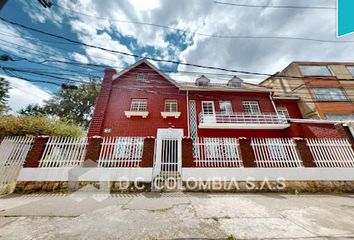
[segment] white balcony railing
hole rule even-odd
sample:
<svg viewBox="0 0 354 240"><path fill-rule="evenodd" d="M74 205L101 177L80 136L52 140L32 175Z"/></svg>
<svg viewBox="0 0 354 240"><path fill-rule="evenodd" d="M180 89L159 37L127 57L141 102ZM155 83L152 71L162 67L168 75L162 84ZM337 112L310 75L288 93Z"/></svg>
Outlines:
<svg viewBox="0 0 354 240"><path fill-rule="evenodd" d="M248 114L246 113L222 113L218 112L213 114L200 113L199 118L199 128L215 128L238 129L282 129L286 128L290 126L285 116L275 113Z"/></svg>

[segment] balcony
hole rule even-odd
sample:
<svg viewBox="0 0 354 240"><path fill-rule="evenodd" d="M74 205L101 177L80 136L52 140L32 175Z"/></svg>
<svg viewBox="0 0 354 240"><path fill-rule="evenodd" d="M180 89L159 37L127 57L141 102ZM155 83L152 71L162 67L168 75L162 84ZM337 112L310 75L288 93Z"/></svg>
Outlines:
<svg viewBox="0 0 354 240"><path fill-rule="evenodd" d="M262 113L257 115L244 113L224 113L216 112L218 113L210 114L200 113L199 118L199 128L204 129L284 129L289 127L290 125L286 119L285 116L274 113Z"/></svg>

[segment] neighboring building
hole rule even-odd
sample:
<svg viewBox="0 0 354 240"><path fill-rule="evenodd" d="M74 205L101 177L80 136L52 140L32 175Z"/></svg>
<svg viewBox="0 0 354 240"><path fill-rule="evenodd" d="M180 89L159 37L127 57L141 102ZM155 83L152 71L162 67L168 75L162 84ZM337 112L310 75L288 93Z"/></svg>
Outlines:
<svg viewBox="0 0 354 240"><path fill-rule="evenodd" d="M272 88L276 97L298 97L300 110L304 118L335 120L354 120L354 63L322 62L293 62L278 74L265 80L259 85Z"/></svg>
<svg viewBox="0 0 354 240"><path fill-rule="evenodd" d="M285 137L338 137L339 135L334 125L327 123L313 123L301 122L302 117L297 104L298 99L294 97L273 97L273 90L262 86L245 83L240 79L235 77L225 84L219 84L211 83L207 77L203 76L197 79L195 83L183 83L175 81L160 71L146 60L142 59L123 71L118 73L113 69L106 69L102 88L96 104L94 115L89 129L88 136L125 136L158 137L158 130L170 129L181 135L195 139L199 137L264 137L268 138Z"/></svg>

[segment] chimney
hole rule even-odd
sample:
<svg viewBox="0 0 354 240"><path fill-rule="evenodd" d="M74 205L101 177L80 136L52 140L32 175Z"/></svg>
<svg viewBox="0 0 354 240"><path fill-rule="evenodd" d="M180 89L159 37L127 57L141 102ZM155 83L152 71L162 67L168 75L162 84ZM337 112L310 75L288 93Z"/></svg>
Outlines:
<svg viewBox="0 0 354 240"><path fill-rule="evenodd" d="M88 133L88 137L96 136L100 136L101 135L105 114L110 96L112 84L113 76L117 73L115 69L110 68L106 68L104 72L104 77L101 88L100 92L96 100L95 107L92 119L89 128Z"/></svg>

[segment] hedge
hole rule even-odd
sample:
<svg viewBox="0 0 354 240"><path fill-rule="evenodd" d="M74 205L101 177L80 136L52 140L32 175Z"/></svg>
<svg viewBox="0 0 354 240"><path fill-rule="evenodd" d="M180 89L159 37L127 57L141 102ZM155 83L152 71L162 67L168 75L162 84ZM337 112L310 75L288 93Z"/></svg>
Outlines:
<svg viewBox="0 0 354 240"><path fill-rule="evenodd" d="M18 116L10 115L0 115L0 137L9 136L20 136L29 135L36 136L40 135L57 136L64 136L79 137L84 136L84 132L79 126L72 124L59 120L54 120L44 116L28 116L22 115Z"/></svg>

